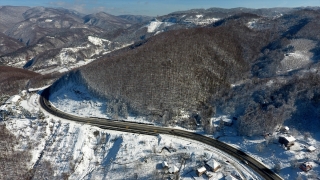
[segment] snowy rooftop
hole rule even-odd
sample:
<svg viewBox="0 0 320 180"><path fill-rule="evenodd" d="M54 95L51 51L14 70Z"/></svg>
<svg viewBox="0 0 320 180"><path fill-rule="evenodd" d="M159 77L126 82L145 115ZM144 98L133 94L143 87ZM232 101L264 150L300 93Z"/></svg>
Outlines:
<svg viewBox="0 0 320 180"><path fill-rule="evenodd" d="M223 120L222 118L223 122L228 123L232 123L234 121L232 119L228 118L223 118Z"/></svg>
<svg viewBox="0 0 320 180"><path fill-rule="evenodd" d="M313 167L311 162L304 162L302 165L306 166L304 167L308 167L312 168Z"/></svg>
<svg viewBox="0 0 320 180"><path fill-rule="evenodd" d="M18 95L13 95L15 96L11 96L5 103L6 104L16 103L21 97Z"/></svg>
<svg viewBox="0 0 320 180"><path fill-rule="evenodd" d="M284 138L289 142L294 142L296 139L292 136L280 136Z"/></svg>
<svg viewBox="0 0 320 180"><path fill-rule="evenodd" d="M202 173L206 171L206 168L203 166L199 168L196 170L200 173Z"/></svg>
<svg viewBox="0 0 320 180"><path fill-rule="evenodd" d="M313 146L310 146L306 148L310 151L315 151L317 149Z"/></svg>
<svg viewBox="0 0 320 180"><path fill-rule="evenodd" d="M212 168L215 169L219 167L220 165L220 163L213 159L214 160L209 160L206 164Z"/></svg>

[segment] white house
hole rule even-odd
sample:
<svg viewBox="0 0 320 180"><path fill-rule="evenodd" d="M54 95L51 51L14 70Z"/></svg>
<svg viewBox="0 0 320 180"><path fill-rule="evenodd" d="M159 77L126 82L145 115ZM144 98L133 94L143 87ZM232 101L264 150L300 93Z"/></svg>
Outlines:
<svg viewBox="0 0 320 180"><path fill-rule="evenodd" d="M307 150L310 152L312 152L316 150L317 149L313 146L309 146L308 148L307 146Z"/></svg>
<svg viewBox="0 0 320 180"><path fill-rule="evenodd" d="M206 164L210 169L212 172L216 172L220 167L221 169L221 164L215 160L213 158L211 161L210 159L207 163L206 161Z"/></svg>
<svg viewBox="0 0 320 180"><path fill-rule="evenodd" d="M206 168L203 166L199 168L196 170L197 175L200 176L206 172Z"/></svg>

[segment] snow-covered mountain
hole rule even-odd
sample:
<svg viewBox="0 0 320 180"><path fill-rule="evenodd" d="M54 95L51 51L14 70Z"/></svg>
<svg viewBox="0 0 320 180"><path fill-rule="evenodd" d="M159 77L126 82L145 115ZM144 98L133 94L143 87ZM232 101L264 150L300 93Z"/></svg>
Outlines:
<svg viewBox="0 0 320 180"><path fill-rule="evenodd" d="M0 6L0 32L4 33L7 30L13 26L17 23L24 20L24 18L23 13L27 11L31 7L15 6Z"/></svg>
<svg viewBox="0 0 320 180"><path fill-rule="evenodd" d="M123 19L103 13L99 13L95 15L95 24L92 19L84 23L85 19L92 16L84 16L76 12L65 9L60 9L40 7L28 8L22 15L21 21L13 25L3 34L2 39L1 53L0 60L1 64L21 68L26 68L30 70L48 73L65 71L88 63L104 54L127 45L129 43L119 43L106 40L102 37L106 32L110 32L118 28L124 28L131 24ZM107 30L99 28L100 23L113 28ZM15 42L16 46L12 46Z"/></svg>
<svg viewBox="0 0 320 180"><path fill-rule="evenodd" d="M245 168L245 163L232 160L213 149L195 143L164 136L150 137L104 130L82 124L77 124L45 114L39 108L35 88L52 85L50 100L58 109L74 115L103 117L182 128L206 134L244 150L280 174L285 179L299 178L310 179L319 177L319 171L320 83L320 62L319 7L295 8L250 9L244 8L227 9L213 8L176 12L150 19L128 16L115 17L104 13L91 14L87 16L71 10L40 7L31 8L19 7L0 7L0 26L4 32L0 37L0 75L0 129L0 166L0 179L18 179L22 177L45 177L77 179L155 179L159 177L172 178L178 177L169 173L171 170L180 169L178 176L188 179L196 178L195 169L199 168L210 158L216 159L224 166L216 173L207 173L219 179L231 176L246 179L258 179L251 171ZM293 146L289 148L279 144L278 138L287 134L297 139ZM302 172L298 167L307 160L314 168L308 172ZM168 161L168 169L162 167L162 161ZM313 152L307 151L310 146L317 147ZM16 171L21 173L10 177ZM1 173L9 170L9 174ZM3 151L4 143L7 149Z"/></svg>

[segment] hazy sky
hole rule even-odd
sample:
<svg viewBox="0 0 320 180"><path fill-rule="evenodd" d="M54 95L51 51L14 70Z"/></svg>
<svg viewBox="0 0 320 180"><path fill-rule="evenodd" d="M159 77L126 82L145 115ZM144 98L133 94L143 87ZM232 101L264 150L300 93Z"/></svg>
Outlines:
<svg viewBox="0 0 320 180"><path fill-rule="evenodd" d="M62 7L76 10L82 13L86 13L86 14L99 11L103 11L114 15L127 14L131 14L150 15L152 16L168 14L168 13L176 11L192 9L197 8L205 8L216 7L229 8L240 7L257 8L280 7L290 7L313 6L320 6L320 0L262 0L264 1L256 0L63 0L65 1L57 0L0 0L0 5L24 6L28 6L32 7L36 6L55 7Z"/></svg>

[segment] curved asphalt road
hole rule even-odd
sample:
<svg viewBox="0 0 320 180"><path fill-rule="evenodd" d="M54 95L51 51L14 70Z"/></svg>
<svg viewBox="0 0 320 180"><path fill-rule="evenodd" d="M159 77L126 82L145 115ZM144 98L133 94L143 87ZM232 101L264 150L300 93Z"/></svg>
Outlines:
<svg viewBox="0 0 320 180"><path fill-rule="evenodd" d="M135 133L158 136L156 135L161 134L166 134L178 136L198 141L206 144L216 148L226 153L243 162L245 161L248 163L247 165L262 177L267 180L282 180L282 178L259 162L245 153L241 151L215 139L210 138L199 134L177 129L158 127L146 124L136 123L132 122L116 121L108 119L98 118L92 118L80 117L68 114L65 113L55 108L50 104L49 99L50 92L49 87L43 91L40 97L40 103L41 107L49 113L54 115L58 117L74 121L88 124L99 127L105 129Z"/></svg>

